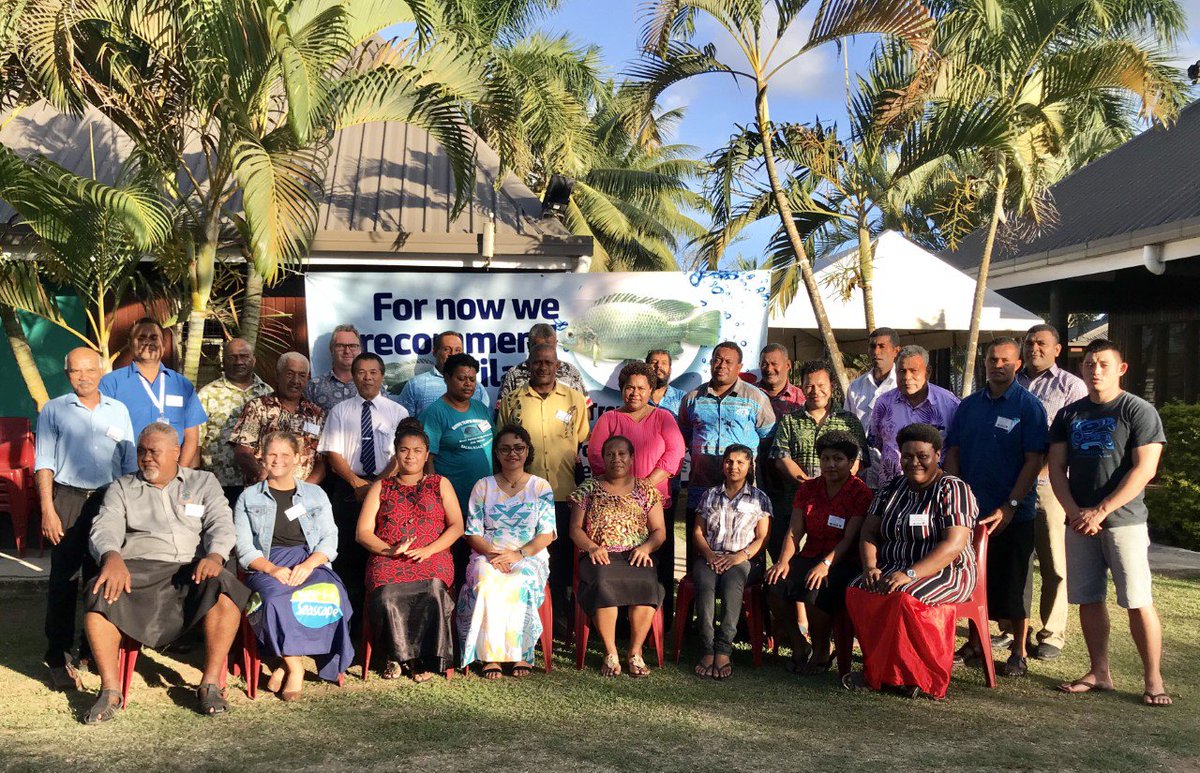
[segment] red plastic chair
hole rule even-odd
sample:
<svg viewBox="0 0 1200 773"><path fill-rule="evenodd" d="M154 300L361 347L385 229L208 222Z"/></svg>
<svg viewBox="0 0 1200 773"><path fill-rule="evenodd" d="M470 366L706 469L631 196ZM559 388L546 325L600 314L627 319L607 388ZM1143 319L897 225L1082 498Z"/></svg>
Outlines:
<svg viewBox="0 0 1200 773"><path fill-rule="evenodd" d="M0 418L0 510L8 512L12 521L14 536L18 557L24 558L30 511L37 512L37 495L34 475L35 455L34 437L28 418ZM41 546L44 551L44 539Z"/></svg>
<svg viewBox="0 0 1200 773"><path fill-rule="evenodd" d="M118 651L119 680L121 693L121 708L123 709L127 706L129 690L131 685L136 663L142 644L131 637L122 634L121 640ZM218 685L223 691L227 685L226 673L228 669L227 664L221 668Z"/></svg>
<svg viewBox="0 0 1200 773"><path fill-rule="evenodd" d="M371 624L371 617L367 608L368 604L364 603L364 608L362 612L362 622L360 648L362 655L362 680L366 681L369 677L373 646L373 632ZM456 670L453 664L445 672L446 681L452 680ZM452 587L449 591L452 597L456 597Z"/></svg>
<svg viewBox="0 0 1200 773"><path fill-rule="evenodd" d="M545 673L550 673L552 669L553 623L553 608L549 584L544 588L544 598L538 610L538 615L542 626L542 630L539 640L541 646Z"/></svg>
<svg viewBox="0 0 1200 773"><path fill-rule="evenodd" d="M970 599L955 606L956 619L966 618L980 637L985 681L988 688L994 688L996 684L995 668L989 641L989 628L987 602L987 576L988 532L986 526L977 525L973 531L972 546L976 559L976 584ZM834 635L839 675L844 675L850 672L851 655L854 633L849 615L843 610L834 619Z"/></svg>
<svg viewBox="0 0 1200 773"><path fill-rule="evenodd" d="M749 632L754 667L759 668L762 664L765 639L765 592L762 582L746 584L743 593L743 610ZM694 582L689 573L680 580L676 593L674 633L674 660L678 663L681 657L682 644L696 591Z"/></svg>
<svg viewBox="0 0 1200 773"><path fill-rule="evenodd" d="M578 591L579 577L579 565L581 553L576 546L574 553L573 595L575 600L574 624L576 669L582 670L586 659L587 645L590 632L590 620L580 604ZM662 606L660 605L656 610L652 620L650 636L657 654L658 668L662 668L664 664L664 627Z"/></svg>

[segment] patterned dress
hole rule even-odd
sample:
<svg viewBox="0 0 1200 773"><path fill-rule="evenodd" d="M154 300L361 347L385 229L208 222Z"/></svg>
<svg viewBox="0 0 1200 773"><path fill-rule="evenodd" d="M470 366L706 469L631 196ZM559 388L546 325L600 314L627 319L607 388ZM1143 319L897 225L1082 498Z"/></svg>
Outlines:
<svg viewBox="0 0 1200 773"><path fill-rule="evenodd" d="M375 535L389 545L413 538L412 548L425 547L438 539L445 530L445 512L441 500L440 486L442 477L437 475L427 475L416 485L404 485L395 478L385 479L381 484L379 509L376 520ZM453 564L449 550L444 550L419 563L405 557L370 556L367 569L367 591L371 592L383 585L439 579L448 587L453 583Z"/></svg>
<svg viewBox="0 0 1200 773"><path fill-rule="evenodd" d="M665 591L654 566L634 566L630 561L633 550L649 537L648 513L663 500L657 489L642 479L635 479L631 493L623 495L613 494L604 489L599 479L590 478L571 494L570 501L584 509L583 530L593 542L606 548L611 563L605 565L596 565L585 555L581 555L578 566L578 596L581 606L590 614L601 608L636 606L658 607L662 602Z"/></svg>
<svg viewBox="0 0 1200 773"><path fill-rule="evenodd" d="M544 549L521 560L507 574L493 567L486 556L472 553L466 572L466 580L457 607L458 632L462 646L460 666L466 667L476 660L484 662L532 662L535 646L543 630L538 613L549 575L549 552ZM465 534L483 537L502 549L517 550L539 535L556 533L553 489L546 480L532 475L523 490L510 497L502 491L493 475L476 483L470 495Z"/></svg>

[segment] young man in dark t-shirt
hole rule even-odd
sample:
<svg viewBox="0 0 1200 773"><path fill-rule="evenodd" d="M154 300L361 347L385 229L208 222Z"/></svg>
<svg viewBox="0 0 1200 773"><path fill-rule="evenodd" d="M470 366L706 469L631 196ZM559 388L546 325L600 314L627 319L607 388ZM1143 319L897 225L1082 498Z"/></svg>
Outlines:
<svg viewBox="0 0 1200 773"><path fill-rule="evenodd" d="M1171 705L1160 674L1161 624L1152 600L1145 486L1154 477L1166 438L1160 417L1152 405L1120 388L1120 378L1128 369L1116 344L1100 338L1087 346L1081 371L1089 395L1061 409L1051 428L1049 462L1051 484L1067 515L1066 543L1068 602L1080 605L1080 624L1090 657L1090 670L1078 680L1060 685L1059 690L1070 694L1113 690L1107 650L1109 623L1105 603L1108 572L1112 573L1119 605L1128 611L1131 633L1143 661L1145 689L1142 703L1151 706Z"/></svg>

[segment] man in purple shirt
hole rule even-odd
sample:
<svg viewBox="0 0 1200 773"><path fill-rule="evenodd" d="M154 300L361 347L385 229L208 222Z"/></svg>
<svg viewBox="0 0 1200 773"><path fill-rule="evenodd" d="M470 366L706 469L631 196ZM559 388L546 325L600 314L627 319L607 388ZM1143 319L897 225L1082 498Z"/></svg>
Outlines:
<svg viewBox="0 0 1200 773"><path fill-rule="evenodd" d="M916 345L902 347L896 361L897 388L880 396L876 403L867 432L869 445L879 454L879 465L873 463L864 474L864 480L876 490L901 473L899 448L896 442L897 433L906 426L915 423L926 423L938 428L944 439L960 400L947 390L928 382L929 357L928 350Z"/></svg>
<svg viewBox="0 0 1200 773"><path fill-rule="evenodd" d="M1028 649L1038 660L1053 660L1059 657L1064 646L1068 611L1066 591L1065 512L1051 489L1047 467L1043 467L1037 481L1036 493L1035 547L1041 579L1039 610L1041 628L1033 635L1036 644ZM1041 401L1050 424L1063 407L1087 396L1087 387L1080 378L1054 364L1062 349L1058 330L1049 324L1038 324L1029 329L1024 338L1024 367L1017 377L1017 381Z"/></svg>

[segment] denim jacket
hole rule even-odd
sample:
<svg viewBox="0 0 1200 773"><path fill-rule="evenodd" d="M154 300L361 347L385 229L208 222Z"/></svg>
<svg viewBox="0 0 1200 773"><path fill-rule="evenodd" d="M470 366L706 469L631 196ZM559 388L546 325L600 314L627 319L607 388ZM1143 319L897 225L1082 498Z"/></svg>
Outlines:
<svg viewBox="0 0 1200 773"><path fill-rule="evenodd" d="M270 492L266 480L246 488L237 500L234 510L234 523L236 531L238 561L242 568L248 570L251 562L260 557L269 557L276 514L276 501ZM305 511L298 519L310 552L321 552L332 562L337 556L338 533L329 499L320 486L297 480L293 504L303 504Z"/></svg>

